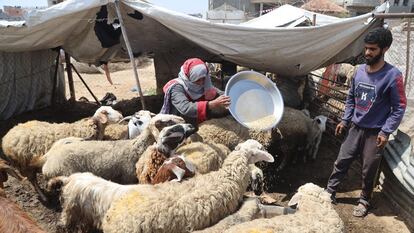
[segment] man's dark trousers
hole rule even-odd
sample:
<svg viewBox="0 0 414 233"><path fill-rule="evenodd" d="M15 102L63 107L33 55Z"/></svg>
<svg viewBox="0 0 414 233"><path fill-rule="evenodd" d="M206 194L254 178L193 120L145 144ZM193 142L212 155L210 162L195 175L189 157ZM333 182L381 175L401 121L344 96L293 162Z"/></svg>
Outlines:
<svg viewBox="0 0 414 233"><path fill-rule="evenodd" d="M368 206L370 201L377 172L382 156L382 149L377 148L377 137L380 129L372 129L359 127L352 123L345 141L342 143L338 157L334 164L334 168L327 185L327 191L331 193L335 193L339 185L343 180L354 159L361 157L362 167L362 190L360 200L359 202Z"/></svg>

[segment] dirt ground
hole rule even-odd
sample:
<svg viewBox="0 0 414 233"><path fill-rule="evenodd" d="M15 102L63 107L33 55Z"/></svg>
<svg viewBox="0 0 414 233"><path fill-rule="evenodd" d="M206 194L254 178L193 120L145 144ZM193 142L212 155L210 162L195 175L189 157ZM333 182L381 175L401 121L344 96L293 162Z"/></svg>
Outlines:
<svg viewBox="0 0 414 233"><path fill-rule="evenodd" d="M374 208L370 214L362 219L352 217L352 209L357 200L360 189L360 166L355 162L338 194L339 204L335 207L345 224L347 232L383 233L396 232L401 233L410 232L399 215L398 210L394 209L384 195L376 189L373 199ZM276 175L276 180L271 185L270 195L281 205L285 205L299 186L308 182L312 182L323 187L329 176L338 151L338 147L333 147L329 141L323 139L316 162L302 163L290 165L280 173ZM48 232L65 232L58 227L60 213L58 205L54 204L46 206L40 203L35 192L29 184L17 182L14 178L10 178L5 184L5 189L8 197L28 213ZM83 74L85 80L100 100L107 92L112 92L120 99L130 99L138 94L129 90L136 84L131 69L112 73L112 77L116 87L111 87L103 74ZM68 108L63 107L64 110L55 110L47 109L19 116L8 121L1 122L0 129L0 137L4 136L8 129L19 122L23 122L32 119L38 119L50 121L74 121L92 112L87 108L71 108L70 115L66 112ZM140 68L139 72L144 91L148 93L155 89L155 77L152 63ZM84 96L91 100L79 79L75 76L76 97Z"/></svg>

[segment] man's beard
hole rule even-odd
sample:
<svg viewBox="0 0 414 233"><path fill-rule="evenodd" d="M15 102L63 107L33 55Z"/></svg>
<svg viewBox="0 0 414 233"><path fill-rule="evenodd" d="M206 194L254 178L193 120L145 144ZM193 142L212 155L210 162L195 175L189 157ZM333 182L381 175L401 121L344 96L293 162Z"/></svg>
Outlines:
<svg viewBox="0 0 414 233"><path fill-rule="evenodd" d="M368 65L373 65L379 62L382 57L383 53L382 55L382 49L381 51L378 55L371 58L367 58L367 56L365 56L367 66Z"/></svg>

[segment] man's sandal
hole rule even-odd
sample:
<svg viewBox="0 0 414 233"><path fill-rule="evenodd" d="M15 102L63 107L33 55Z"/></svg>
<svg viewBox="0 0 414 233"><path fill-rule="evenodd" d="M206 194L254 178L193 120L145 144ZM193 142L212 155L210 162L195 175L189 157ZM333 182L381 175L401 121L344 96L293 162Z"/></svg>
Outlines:
<svg viewBox="0 0 414 233"><path fill-rule="evenodd" d="M358 217L365 217L368 213L368 206L366 206L366 205L362 203L357 203L359 204L355 207L354 208L353 212L353 216Z"/></svg>

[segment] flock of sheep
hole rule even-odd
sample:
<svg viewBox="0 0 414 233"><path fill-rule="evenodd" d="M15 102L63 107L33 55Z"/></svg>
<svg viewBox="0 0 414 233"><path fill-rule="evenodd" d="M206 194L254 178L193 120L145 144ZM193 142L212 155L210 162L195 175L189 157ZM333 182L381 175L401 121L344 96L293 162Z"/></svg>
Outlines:
<svg viewBox="0 0 414 233"><path fill-rule="evenodd" d="M106 233L115 232L272 232L344 232L343 223L331 205L329 195L321 188L313 184L302 185L289 203L294 209L260 204L257 198L242 199L249 186L259 195L263 190L263 171L255 164L262 161L272 163L276 156L274 148L278 148L283 158L277 169L281 169L291 161L315 159L327 119L323 115L311 119L308 112L287 108L277 129L266 132L251 130L240 125L231 117L209 120L196 127L185 123L181 117L163 114L155 114L142 110L124 119L122 114L110 107L105 106L99 108L92 117L72 123L55 124L37 121L31 121L14 126L2 139L2 149L10 164L0 159L0 232L44 232L32 219L5 196L3 186L8 173L23 182L28 179L44 203L58 198L62 207L61 224L69 232L85 232L100 230ZM36 178L40 172L47 180L46 189L42 189ZM118 122L129 120L127 125Z"/></svg>

